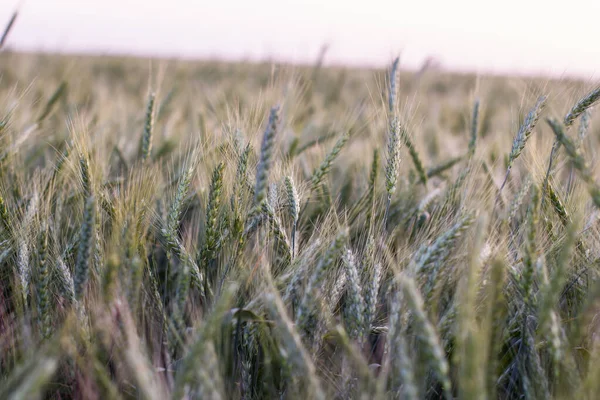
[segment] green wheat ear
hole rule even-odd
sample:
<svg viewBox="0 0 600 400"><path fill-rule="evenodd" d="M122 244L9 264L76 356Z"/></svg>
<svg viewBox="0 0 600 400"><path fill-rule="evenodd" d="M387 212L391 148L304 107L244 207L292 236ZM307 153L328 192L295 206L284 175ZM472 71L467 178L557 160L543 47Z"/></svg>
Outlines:
<svg viewBox="0 0 600 400"><path fill-rule="evenodd" d="M526 117L519 129L513 141L512 147L508 159L507 171L503 182L500 188L500 192L504 188L515 160L519 157L531 135L545 106L547 98L546 96L540 96L535 104Z"/></svg>
<svg viewBox="0 0 600 400"><path fill-rule="evenodd" d="M551 205L552 205L555 212L561 221L561 222L565 227L572 221L569 213L559 195L556 191L554 187L551 182L548 182L547 190Z"/></svg>
<svg viewBox="0 0 600 400"><path fill-rule="evenodd" d="M345 132L338 140L322 162L315 170L311 178L312 190L314 191L322 182L325 177L330 171L334 161L335 161L342 149L349 139L349 135Z"/></svg>
<svg viewBox="0 0 600 400"><path fill-rule="evenodd" d="M11 224L7 206L5 201L1 194L0 196L0 223L4 230L4 235L8 236L11 232Z"/></svg>
<svg viewBox="0 0 600 400"><path fill-rule="evenodd" d="M248 164L250 155L253 151L252 146L248 143L239 156L236 173L235 196L234 200L236 205L236 208L240 201L241 203L242 195L246 189L250 191L254 190L249 181L247 172L248 168Z"/></svg>
<svg viewBox="0 0 600 400"><path fill-rule="evenodd" d="M580 125L578 133L577 148L582 142L586 135L589 125L590 113L590 109L600 98L600 87L594 90L577 102L565 117L563 123L567 129L572 125L576 118L581 117ZM544 205L547 188L550 177L553 171L553 166L554 160L561 144L561 140L557 137L553 144L550 155L546 175L544 181L542 192L542 206ZM554 131L561 129L558 121L548 121Z"/></svg>
<svg viewBox="0 0 600 400"><path fill-rule="evenodd" d="M106 257L106 261L105 273L103 279L103 295L108 305L113 302L116 292L117 283L118 275L118 269L120 265L120 261L118 256L113 253Z"/></svg>
<svg viewBox="0 0 600 400"><path fill-rule="evenodd" d="M83 295L88 282L89 272L90 257L92 250L94 238L95 220L95 198L92 196L86 199L82 224L80 229L79 244L74 272L74 291L75 299L78 301L82 300Z"/></svg>
<svg viewBox="0 0 600 400"><path fill-rule="evenodd" d="M277 106L271 108L267 126L263 135L259 162L257 166L256 181L254 192L254 203L255 207L260 207L261 203L266 200L269 180L269 175L274 156L274 148L275 138L279 123L279 107Z"/></svg>
<svg viewBox="0 0 600 400"><path fill-rule="evenodd" d="M375 261L375 239L373 235L370 235L365 248L362 266L364 275L363 284L365 307L365 324L364 331L369 334L376 315L377 309L379 290L381 285L382 275L381 263Z"/></svg>
<svg viewBox="0 0 600 400"><path fill-rule="evenodd" d="M79 163L81 180L84 194L86 198L93 195L93 186L91 173L90 168L89 160L86 155L82 154L79 159Z"/></svg>
<svg viewBox="0 0 600 400"><path fill-rule="evenodd" d="M379 172L379 151L376 147L373 151L373 157L371 165L371 169L369 177L369 184L367 196L367 217L366 226L371 230L371 224L375 214L375 200L376 188Z"/></svg>
<svg viewBox="0 0 600 400"><path fill-rule="evenodd" d="M506 223L509 229L513 229L513 222L515 222L523 204L526 198L529 193L532 186L532 181L530 177L528 177L523 181L522 181L520 190L516 192L512 201L508 207L508 210L506 218ZM513 241L514 237L511 234L510 240Z"/></svg>
<svg viewBox="0 0 600 400"><path fill-rule="evenodd" d="M217 272L215 262L219 248L219 234L218 220L219 210L223 188L223 174L225 167L225 163L221 163L214 169L210 187L208 203L206 211L205 233L203 250L202 251L201 262L204 267L206 276L205 283L207 294L209 285L213 284Z"/></svg>
<svg viewBox="0 0 600 400"><path fill-rule="evenodd" d="M475 218L472 214L467 214L459 219L458 221L442 234L430 245L424 244L418 250L411 261L411 266L416 273L427 278L423 289L423 294L426 300L430 300L439 273L445 260L450 254L456 241L469 227Z"/></svg>
<svg viewBox="0 0 600 400"><path fill-rule="evenodd" d="M580 123L578 131L578 137L579 145L581 145L588 133L590 125L591 115L591 109L589 108L583 112L581 116Z"/></svg>
<svg viewBox="0 0 600 400"><path fill-rule="evenodd" d="M45 340L51 335L51 324L49 287L50 277L47 260L48 240L48 233L47 228L44 223L40 230L38 242L38 251L37 256L38 260L37 277L37 289L38 327L41 335Z"/></svg>
<svg viewBox="0 0 600 400"><path fill-rule="evenodd" d="M74 282L71 272L61 257L58 257L56 261L55 268L55 273L57 276L59 290L63 297L72 305L75 301Z"/></svg>
<svg viewBox="0 0 600 400"><path fill-rule="evenodd" d="M262 211L270 224L271 231L281 251L283 258L284 265L288 265L291 261L293 257L292 248L285 232L278 217L276 216L274 211L271 206L266 202L262 202Z"/></svg>
<svg viewBox="0 0 600 400"><path fill-rule="evenodd" d="M577 145L565 133L563 128L559 122L554 119L547 119L546 121L551 127L558 143L563 146L573 166L581 178L586 184L590 195L595 206L600 208L600 187L595 180L588 164Z"/></svg>
<svg viewBox="0 0 600 400"><path fill-rule="evenodd" d="M147 105L146 109L145 122L143 134L141 139L140 150L140 155L141 159L145 161L150 156L152 149L152 140L154 125L155 103L155 93L151 93L149 96Z"/></svg>
<svg viewBox="0 0 600 400"><path fill-rule="evenodd" d="M406 129L401 128L401 135L402 141L406 147L409 153L419 177L422 184L425 185L427 184L428 174L425 170L425 168L417 150L416 149Z"/></svg>
<svg viewBox="0 0 600 400"><path fill-rule="evenodd" d="M401 128L399 121L395 118L390 123L388 136L387 157L387 161L385 173L385 178L387 196L386 211L385 216L387 217L389 210L391 199L396 190L397 179L400 160Z"/></svg>
<svg viewBox="0 0 600 400"><path fill-rule="evenodd" d="M471 136L470 141L468 145L468 152L470 156L474 155L476 147L478 130L479 114L480 102L478 98L474 104L471 125Z"/></svg>
<svg viewBox="0 0 600 400"><path fill-rule="evenodd" d="M180 223L183 204L185 199L188 194L192 179L194 170L193 165L184 170L180 177L176 193L169 212L167 216L166 228L163 232L167 241L167 246L170 251L177 246L178 238L178 231Z"/></svg>
<svg viewBox="0 0 600 400"><path fill-rule="evenodd" d="M344 308L344 314L347 330L350 338L361 342L363 333L365 315L365 302L363 296L363 291L359 276L358 267L354 254L350 248L346 248L343 258L343 262L348 282L348 286L346 296L346 300Z"/></svg>
<svg viewBox="0 0 600 400"><path fill-rule="evenodd" d="M590 110L593 105L600 97L600 88L598 88L582 99L577 103L567 115L564 120L564 125L567 130L572 125L575 119L581 115L580 124L578 131L578 136L575 144L577 148L582 144L590 124ZM549 180L553 170L553 164L560 146L562 145L560 141L557 137L553 144L550 155L546 175L544 181L542 196L542 206L544 205L545 197ZM573 167L571 167L571 174L570 172L568 187L571 187ZM554 124L559 128L559 123L555 120Z"/></svg>
<svg viewBox="0 0 600 400"><path fill-rule="evenodd" d="M585 96L578 101L566 115L564 119L564 125L567 127L571 126L575 120L582 114L596 103L600 98L600 87L597 87Z"/></svg>
<svg viewBox="0 0 600 400"><path fill-rule="evenodd" d="M526 304L529 308L534 306L534 300L532 291L532 287L535 274L535 265L537 258L537 247L536 234L539 217L539 190L536 185L531 185L531 191L532 193L527 214L527 235L525 241L525 249L523 259L523 270L520 278L521 288Z"/></svg>
<svg viewBox="0 0 600 400"><path fill-rule="evenodd" d="M319 294L328 274L334 266L344 247L348 239L348 231L346 229L339 232L337 236L321 259L310 277L296 316L296 324L302 338L308 342L312 341L317 330ZM310 343L315 346L319 343Z"/></svg>
<svg viewBox="0 0 600 400"><path fill-rule="evenodd" d="M284 180L285 184L289 213L292 220L291 247L292 245L292 256L295 256L296 232L299 217L300 209L300 199L295 185L292 176L286 176Z"/></svg>
<svg viewBox="0 0 600 400"><path fill-rule="evenodd" d="M397 85L399 70L399 61L400 61L399 57L396 57L393 62L390 70L389 77L388 105L388 110L391 115L395 114L396 107L397 91Z"/></svg>

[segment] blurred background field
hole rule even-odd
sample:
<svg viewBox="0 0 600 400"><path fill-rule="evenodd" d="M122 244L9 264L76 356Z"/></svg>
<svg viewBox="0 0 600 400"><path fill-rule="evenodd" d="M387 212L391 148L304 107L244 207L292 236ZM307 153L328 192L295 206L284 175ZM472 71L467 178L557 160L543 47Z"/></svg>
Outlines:
<svg viewBox="0 0 600 400"><path fill-rule="evenodd" d="M220 134L229 129L245 128L258 132L265 111L270 105L284 101L292 102L287 115L289 119L282 146L288 145L295 139L309 141L323 135L350 129L355 133L353 141L369 143L374 138L384 138L386 134L383 103L386 98L387 71L383 69L360 69L349 67L322 67L320 61L302 66L275 62L243 63L138 58L134 57L36 54L5 52L2 56L3 101L8 109L23 103L22 110L11 120L17 130L26 130L33 119L45 112L46 101L60 88L60 97L37 135L51 135L50 142L64 140L66 133L65 117L79 116L94 121L94 126L110 133L111 139L128 151L134 151L140 124L144 117L144 104L149 90L157 91L160 111L157 123L160 140L175 143L184 137L193 140L207 140L206 133ZM482 143L490 148L491 156L502 156L504 141L512 136L526 112L526 105L542 93L552 96L551 107L560 113L593 83L584 80L475 75L427 68L425 64L421 70L402 71L398 85L401 114L413 133L418 147L431 163L443 161L444 157L458 156L463 145L468 142L472 109L475 99L484 99L480 113ZM539 146L552 140L541 135L536 140Z"/></svg>

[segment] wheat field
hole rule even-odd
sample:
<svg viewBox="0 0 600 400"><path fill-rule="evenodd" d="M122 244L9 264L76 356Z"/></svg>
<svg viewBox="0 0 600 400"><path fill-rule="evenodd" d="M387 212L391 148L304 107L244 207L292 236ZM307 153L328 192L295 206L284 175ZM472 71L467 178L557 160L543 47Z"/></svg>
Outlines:
<svg viewBox="0 0 600 400"><path fill-rule="evenodd" d="M593 111L600 89L589 81L454 74L436 70L405 71L396 59L383 69L307 66L33 54L3 51L0 62L0 399L527 399L596 399L600 390L600 328L596 316L600 309L599 185L596 165L600 128Z"/></svg>

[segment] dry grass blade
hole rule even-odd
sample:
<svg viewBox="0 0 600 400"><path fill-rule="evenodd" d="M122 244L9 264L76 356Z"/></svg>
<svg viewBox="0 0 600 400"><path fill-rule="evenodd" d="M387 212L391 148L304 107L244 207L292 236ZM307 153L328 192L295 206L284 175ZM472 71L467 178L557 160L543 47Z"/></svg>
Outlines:
<svg viewBox="0 0 600 400"><path fill-rule="evenodd" d="M404 297L409 308L412 312L416 323L419 327L418 332L418 338L424 345L424 350L427 358L442 386L445 399L452 399L451 388L451 383L449 375L449 365L439 338L435 328L428 319L424 306L423 300L413 280L407 276L403 276L400 280L400 284Z"/></svg>
<svg viewBox="0 0 600 400"><path fill-rule="evenodd" d="M438 165L428 168L426 172L426 176L428 179L434 177L438 176L450 169L464 159L464 156L457 156L441 163Z"/></svg>
<svg viewBox="0 0 600 400"><path fill-rule="evenodd" d="M269 308L269 312L271 316L276 322L279 334L281 335L285 349L288 354L288 358L294 367L303 372L300 376L304 376L309 381L311 398L322 400L326 398L316 374L316 369L303 345L301 340L292 322L289 318L279 297L273 294L267 294L265 297L265 303Z"/></svg>
<svg viewBox="0 0 600 400"><path fill-rule="evenodd" d="M3 49L10 33L18 16L18 10L16 10L12 15L7 25L4 30L2 35L0 38L0 50Z"/></svg>
<svg viewBox="0 0 600 400"><path fill-rule="evenodd" d="M64 80L58 87L48 100L46 104L44 109L38 118L38 123L40 123L49 116L52 111L55 104L65 95L67 88L67 84Z"/></svg>

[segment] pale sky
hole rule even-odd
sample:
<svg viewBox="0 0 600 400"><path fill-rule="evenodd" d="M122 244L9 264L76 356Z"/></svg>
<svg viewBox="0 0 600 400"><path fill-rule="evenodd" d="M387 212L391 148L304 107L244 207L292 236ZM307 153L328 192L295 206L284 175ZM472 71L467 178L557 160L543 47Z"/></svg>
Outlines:
<svg viewBox="0 0 600 400"><path fill-rule="evenodd" d="M416 68L429 56L435 56L448 69L494 72L544 73L554 75L578 75L590 80L600 77L600 0L507 0L497 1L473 0L176 0L0 0L0 25L3 29L16 5L21 3L21 12L7 44L14 49L114 53L262 60L268 58L294 62L313 62L324 42L330 45L325 62L382 66L399 53L404 67Z"/></svg>

